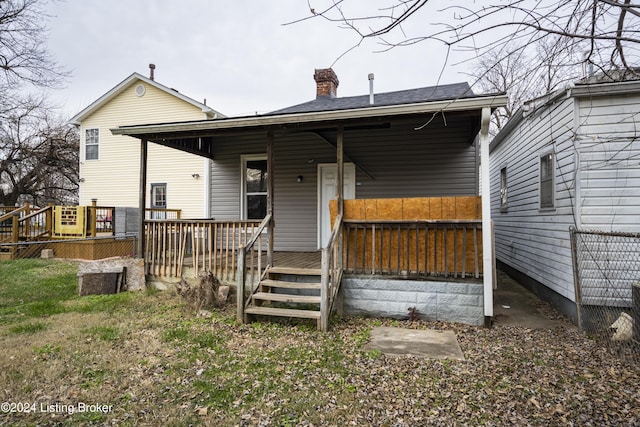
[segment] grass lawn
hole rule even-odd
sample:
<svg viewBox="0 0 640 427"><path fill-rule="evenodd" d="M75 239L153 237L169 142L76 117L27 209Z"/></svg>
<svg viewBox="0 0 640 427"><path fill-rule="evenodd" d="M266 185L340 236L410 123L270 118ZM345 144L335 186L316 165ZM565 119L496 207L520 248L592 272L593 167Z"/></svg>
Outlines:
<svg viewBox="0 0 640 427"><path fill-rule="evenodd" d="M503 326L490 329L453 324L372 319L334 319L330 333L316 332L314 322L256 322L249 325L236 325L234 306L214 311L211 317L197 317L174 292L126 292L118 295L78 297L75 263L44 260L0 261L0 403L4 401L0 415L0 426L64 425L175 426L193 425L230 426L347 426L556 425L631 426L640 424L640 367L618 360L570 325L546 331ZM361 350L372 327L381 325L454 330L467 360L459 361L387 356Z"/></svg>

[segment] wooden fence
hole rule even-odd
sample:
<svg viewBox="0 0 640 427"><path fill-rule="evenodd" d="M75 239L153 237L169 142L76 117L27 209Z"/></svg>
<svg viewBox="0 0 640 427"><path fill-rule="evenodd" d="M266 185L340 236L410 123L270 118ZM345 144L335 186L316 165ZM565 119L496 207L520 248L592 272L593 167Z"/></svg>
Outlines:
<svg viewBox="0 0 640 427"><path fill-rule="evenodd" d="M482 243L481 198L476 196L433 197L344 200L344 273L386 275L404 277L423 277L427 276L477 278L482 277ZM330 206L333 220L337 214L337 205L333 201Z"/></svg>
<svg viewBox="0 0 640 427"><path fill-rule="evenodd" d="M380 221L344 220L344 269L346 273L390 275L404 277L414 276L419 277L429 276L458 277L465 278L469 277L480 278L482 274L482 234L481 221L473 220L447 220Z"/></svg>
<svg viewBox="0 0 640 427"><path fill-rule="evenodd" d="M150 275L170 277L181 277L185 266L193 266L196 275L202 272L211 271L219 280L234 281L237 273L237 255L238 249L252 239L260 225L260 221L228 221L206 220L145 220L145 257L146 273Z"/></svg>

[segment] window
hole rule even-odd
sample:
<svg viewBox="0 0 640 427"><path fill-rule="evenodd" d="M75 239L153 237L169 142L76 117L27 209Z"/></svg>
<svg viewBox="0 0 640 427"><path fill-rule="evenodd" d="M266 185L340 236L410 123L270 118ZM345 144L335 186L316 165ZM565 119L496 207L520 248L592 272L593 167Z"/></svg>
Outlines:
<svg viewBox="0 0 640 427"><path fill-rule="evenodd" d="M262 219L266 217L267 209L267 163L266 156L261 155L259 156L245 156L243 159L243 186L242 190L243 194L243 215L244 219Z"/></svg>
<svg viewBox="0 0 640 427"><path fill-rule="evenodd" d="M166 183L162 183L158 184L151 184L151 194L150 207L152 208L151 215L151 219L166 219L166 211L162 211L167 208L167 201L166 197L167 193L167 187ZM154 209L161 209L161 211L153 210Z"/></svg>
<svg viewBox="0 0 640 427"><path fill-rule="evenodd" d="M554 157L553 153L548 153L540 157L540 184L539 188L540 200L540 209L546 209L553 208L555 200L554 187Z"/></svg>
<svg viewBox="0 0 640 427"><path fill-rule="evenodd" d="M507 197L508 193L507 186L507 168L505 167L500 170L500 208L501 212L506 212L508 207L508 203Z"/></svg>
<svg viewBox="0 0 640 427"><path fill-rule="evenodd" d="M99 157L99 129L86 129L85 134L85 160L97 160Z"/></svg>

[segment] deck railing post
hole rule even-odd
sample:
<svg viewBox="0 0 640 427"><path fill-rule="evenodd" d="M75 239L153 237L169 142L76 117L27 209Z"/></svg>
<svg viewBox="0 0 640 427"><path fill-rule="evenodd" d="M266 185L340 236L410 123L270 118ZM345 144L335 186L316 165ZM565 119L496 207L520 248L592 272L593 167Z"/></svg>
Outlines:
<svg viewBox="0 0 640 427"><path fill-rule="evenodd" d="M330 270L330 255L331 247L326 247L322 249L321 272L321 288L320 311L321 315L320 320L320 327L321 331L325 332L328 330L329 308L329 292Z"/></svg>
<svg viewBox="0 0 640 427"><path fill-rule="evenodd" d="M237 315L237 322L240 324L244 323L245 292L245 285L246 275L245 262L246 248L243 246L241 246L238 251L237 270Z"/></svg>
<svg viewBox="0 0 640 427"><path fill-rule="evenodd" d="M13 213L12 220L12 236L11 240L14 244L11 247L11 259L15 259L17 252L17 245L16 245L19 241L19 213Z"/></svg>

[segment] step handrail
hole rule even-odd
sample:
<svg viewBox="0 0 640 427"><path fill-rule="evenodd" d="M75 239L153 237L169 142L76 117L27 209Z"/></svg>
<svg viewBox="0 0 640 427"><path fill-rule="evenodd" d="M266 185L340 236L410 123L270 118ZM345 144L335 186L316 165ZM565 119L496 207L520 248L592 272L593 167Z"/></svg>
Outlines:
<svg viewBox="0 0 640 427"><path fill-rule="evenodd" d="M244 246L240 246L238 250L237 271L237 319L238 323L244 323L244 312L245 306L249 299L246 296L245 291L247 275L247 255L250 253L254 255L256 243L258 243L257 252L257 269L260 281L265 276L267 271L270 266L268 264L262 269L262 233L267 227L271 225L272 215L270 212L259 225L251 239ZM255 275L251 276L251 295L258 288L254 286L255 282ZM255 257L251 256L251 267L253 271Z"/></svg>
<svg viewBox="0 0 640 427"><path fill-rule="evenodd" d="M322 272L321 279L321 299L320 308L321 314L320 325L320 329L324 332L328 331L329 319L339 288L342 277L343 263L343 215L339 214L336 218L328 244L322 250L322 261L321 268Z"/></svg>

